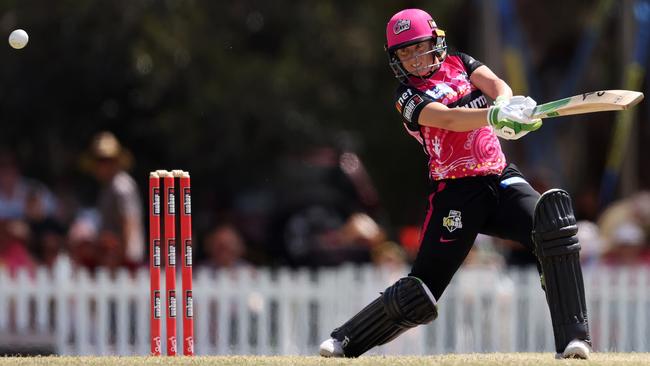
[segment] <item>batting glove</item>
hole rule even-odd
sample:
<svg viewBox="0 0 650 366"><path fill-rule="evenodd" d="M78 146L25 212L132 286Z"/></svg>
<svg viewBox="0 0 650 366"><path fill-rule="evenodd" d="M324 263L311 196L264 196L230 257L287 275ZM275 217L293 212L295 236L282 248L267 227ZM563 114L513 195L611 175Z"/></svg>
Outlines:
<svg viewBox="0 0 650 366"><path fill-rule="evenodd" d="M493 107L491 107L488 113L488 121L494 130L497 136L505 139L514 140L521 138L530 132L539 129L542 125L541 119L533 119L530 117L537 103L531 97L515 96L507 100L504 98L498 97Z"/></svg>

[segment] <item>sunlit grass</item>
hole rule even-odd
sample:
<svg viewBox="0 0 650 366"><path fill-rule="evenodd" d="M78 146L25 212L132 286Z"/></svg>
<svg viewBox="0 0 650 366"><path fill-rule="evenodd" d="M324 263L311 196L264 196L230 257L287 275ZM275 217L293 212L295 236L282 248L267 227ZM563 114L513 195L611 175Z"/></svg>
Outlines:
<svg viewBox="0 0 650 366"><path fill-rule="evenodd" d="M493 366L510 365L514 366L525 365L537 366L554 365L650 365L650 353L595 353L589 361L579 360L555 360L552 353L496 353L494 354L457 354L430 356L392 356L388 357L374 356L367 356L356 359L327 359L315 356L217 356L183 357L10 357L0 358L0 365L140 365L215 365L219 366L232 365L267 365L271 366L298 365L348 365L381 366L398 365L405 366L436 365L444 366L489 365Z"/></svg>

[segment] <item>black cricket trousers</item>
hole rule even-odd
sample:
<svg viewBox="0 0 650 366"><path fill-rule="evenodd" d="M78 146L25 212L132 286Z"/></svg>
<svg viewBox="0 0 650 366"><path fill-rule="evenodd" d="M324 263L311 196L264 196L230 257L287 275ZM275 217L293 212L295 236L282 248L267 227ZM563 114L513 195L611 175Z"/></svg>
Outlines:
<svg viewBox="0 0 650 366"><path fill-rule="evenodd" d="M534 253L534 245L531 235L535 206L540 196L526 181L515 165L509 164L500 175L494 175L444 180L432 182L427 214L423 225L418 254L409 275L420 278L428 287L436 299L440 299L441 295L468 254L479 232L480 233L520 242L530 251Z"/></svg>

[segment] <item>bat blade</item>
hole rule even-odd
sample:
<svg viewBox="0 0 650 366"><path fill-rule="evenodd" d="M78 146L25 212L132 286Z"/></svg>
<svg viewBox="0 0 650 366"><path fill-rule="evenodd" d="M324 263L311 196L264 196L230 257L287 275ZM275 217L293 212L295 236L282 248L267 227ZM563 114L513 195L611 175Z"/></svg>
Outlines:
<svg viewBox="0 0 650 366"><path fill-rule="evenodd" d="M591 92L554 101L539 105L533 110L532 118L548 118L562 116L597 112L625 110L630 108L639 103L644 97L643 93L626 90L605 90L601 91Z"/></svg>

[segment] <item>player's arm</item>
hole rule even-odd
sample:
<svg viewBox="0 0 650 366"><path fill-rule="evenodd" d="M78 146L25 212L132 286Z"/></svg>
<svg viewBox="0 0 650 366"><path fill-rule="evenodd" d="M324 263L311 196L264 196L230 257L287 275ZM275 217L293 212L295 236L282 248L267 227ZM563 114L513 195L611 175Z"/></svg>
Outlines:
<svg viewBox="0 0 650 366"><path fill-rule="evenodd" d="M487 66L483 65L473 71L473 72L470 76L470 82L479 89L486 95L493 99L497 99L497 97L505 97L508 101L513 95L512 91L506 82L501 79L490 69Z"/></svg>
<svg viewBox="0 0 650 366"><path fill-rule="evenodd" d="M416 126L426 126L440 128L458 132L469 131L490 125L499 131L505 124L516 131L523 130L535 131L541 125L541 121L532 120L523 114L522 108L529 102L535 103L529 98L518 96L509 100L498 106L482 109L460 107L456 108L449 108L441 103L429 101L412 108L412 99L407 102L402 114L406 124L412 130L417 130Z"/></svg>
<svg viewBox="0 0 650 366"><path fill-rule="evenodd" d="M396 108L401 115L405 126L411 131L419 131L421 126L426 126L439 128L457 132L469 131L490 125L496 130L498 135L505 125L510 133L503 138L517 138L519 131L534 131L542 125L540 120L531 120L523 111L535 107L529 103L535 104L532 99L519 96L506 101L501 104L486 109L468 108L461 107L457 108L449 108L443 104L432 100L428 95L413 88L401 87L396 96Z"/></svg>
<svg viewBox="0 0 650 366"><path fill-rule="evenodd" d="M443 103L433 102L426 105L421 111L417 120L418 124L425 126L440 128L456 132L469 131L483 127L488 125L488 109L465 108L461 107L457 108L449 108Z"/></svg>
<svg viewBox="0 0 650 366"><path fill-rule="evenodd" d="M539 129L543 123L540 119L535 120L524 114L523 110L534 108L534 103L532 99L521 96L517 96L498 105L485 109L461 108L450 108L438 102L431 102L424 106L417 117L417 123L420 125L436 127L458 132L468 131L489 125L493 127L498 136L507 139L517 139L532 131Z"/></svg>
<svg viewBox="0 0 650 366"><path fill-rule="evenodd" d="M418 123L425 126L436 127L458 132L469 131L488 125L488 109L454 108L450 109L441 103L434 102L427 105L423 108L419 116ZM486 66L466 54L459 54L460 57L468 72L471 83L492 99L499 97L504 101L508 101L513 96L511 88L508 85Z"/></svg>

